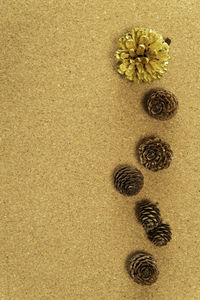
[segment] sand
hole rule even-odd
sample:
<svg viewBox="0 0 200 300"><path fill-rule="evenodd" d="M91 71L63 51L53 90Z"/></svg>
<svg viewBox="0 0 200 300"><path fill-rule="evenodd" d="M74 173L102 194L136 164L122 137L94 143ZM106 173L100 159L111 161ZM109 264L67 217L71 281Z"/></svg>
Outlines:
<svg viewBox="0 0 200 300"><path fill-rule="evenodd" d="M200 130L199 107L200 88L199 83L199 16L200 10L198 0L145 1L141 0L132 1L80 0L67 1L11 0L1 0L0 5L1 46L0 63L1 67L0 136L1 173L0 186L0 300L76 300L80 299L131 300L200 300L199 260L200 193L199 180L200 154L199 134ZM169 70L161 79L150 84L136 85L122 78L116 71L113 55L119 37L134 27L149 27L171 39ZM154 247L147 238L142 227L137 221L134 214L135 202L145 197L158 202L164 221L170 223L173 231L173 239L165 248ZM160 136L171 145L175 158L168 169L154 173L141 166L136 157L135 148L140 139L151 134ZM172 120L162 122L149 117L142 106L142 98L149 89L158 87L168 89L176 95L179 101L179 112ZM125 262L128 255L135 250L149 251L157 260L160 273L158 281L152 286L140 286L132 281L125 268ZM125 163L133 165L142 171L145 181L143 189L137 196L128 198L115 191L112 182L112 172L117 165Z"/></svg>

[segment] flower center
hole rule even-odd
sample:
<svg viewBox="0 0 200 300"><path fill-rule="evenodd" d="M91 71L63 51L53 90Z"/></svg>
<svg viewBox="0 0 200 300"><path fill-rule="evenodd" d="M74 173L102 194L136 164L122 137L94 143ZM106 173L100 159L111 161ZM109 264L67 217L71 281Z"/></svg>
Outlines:
<svg viewBox="0 0 200 300"><path fill-rule="evenodd" d="M155 151L151 150L150 149L147 155L147 159L150 160L154 160L156 156L156 155Z"/></svg>
<svg viewBox="0 0 200 300"><path fill-rule="evenodd" d="M155 103L152 107L152 113L158 114L158 113L162 112L162 104L160 103Z"/></svg>
<svg viewBox="0 0 200 300"><path fill-rule="evenodd" d="M148 278L149 277L151 273L149 269L150 268L145 267L147 268L145 268L142 270L142 274L144 278Z"/></svg>

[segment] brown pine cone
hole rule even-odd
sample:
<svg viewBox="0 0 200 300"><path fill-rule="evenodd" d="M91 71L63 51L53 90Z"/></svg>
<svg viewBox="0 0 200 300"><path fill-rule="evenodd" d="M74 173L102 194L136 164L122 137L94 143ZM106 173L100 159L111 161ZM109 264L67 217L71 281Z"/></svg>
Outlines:
<svg viewBox="0 0 200 300"><path fill-rule="evenodd" d="M165 246L171 239L171 237L172 235L170 226L167 224L161 223L161 224L157 226L154 230L148 232L148 237L151 242L152 242L157 246L162 247L160 246Z"/></svg>
<svg viewBox="0 0 200 300"><path fill-rule="evenodd" d="M157 205L146 199L144 199L137 203L136 206L135 210L136 212L136 216L138 220L143 226L144 228L147 232L154 229L156 227L161 223L160 211L157 206Z"/></svg>
<svg viewBox="0 0 200 300"><path fill-rule="evenodd" d="M155 137L148 137L143 140L140 145L138 149L139 156L141 164L143 165L150 170L155 172L169 167L171 162L173 158L173 153L170 147L171 146L160 139L161 138Z"/></svg>
<svg viewBox="0 0 200 300"><path fill-rule="evenodd" d="M129 273L132 279L137 283L143 285L150 285L156 282L159 273L156 262L152 255L148 253L142 252L133 255L130 260L129 269Z"/></svg>
<svg viewBox="0 0 200 300"><path fill-rule="evenodd" d="M114 173L114 184L117 190L121 193L128 196L136 195L142 189L144 182L144 178L142 174L138 169L131 166L125 165L117 168Z"/></svg>
<svg viewBox="0 0 200 300"><path fill-rule="evenodd" d="M168 120L172 118L177 112L178 106L178 101L175 95L171 92L164 89L158 89L153 91L147 99L146 103L147 109L149 114L156 119L161 120Z"/></svg>

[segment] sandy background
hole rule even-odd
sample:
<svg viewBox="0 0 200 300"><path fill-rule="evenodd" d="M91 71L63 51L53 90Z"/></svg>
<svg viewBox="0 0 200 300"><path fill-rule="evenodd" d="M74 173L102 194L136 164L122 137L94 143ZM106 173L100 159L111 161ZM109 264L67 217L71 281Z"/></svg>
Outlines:
<svg viewBox="0 0 200 300"><path fill-rule="evenodd" d="M199 81L199 35L200 29L199 22L200 8L197 0L169 1L140 0L132 1L80 0L66 1L62 0L50 1L0 0L1 49L0 60L0 159L0 300L66 300L91 299L120 300L124 299L151 300L200 300L199 236L200 216L199 155L200 151L199 134L200 130L199 107L200 86ZM113 54L117 47L117 39L128 30L139 26L150 27L172 40L170 48L171 59L168 72L161 80L149 85L135 85L120 77L115 70ZM165 247L158 249L148 241L142 228L137 222L133 212L135 202L143 197L148 197L159 204L164 220L172 225L174 239ZM169 169L156 173L147 170L138 163L134 150L140 138L151 134L159 135L171 145L176 157ZM180 107L177 116L169 121L161 122L150 118L143 108L141 98L151 87L163 87L175 93L179 100ZM134 250L145 250L153 254L158 262L160 273L159 279L152 287L143 287L132 282L124 267L127 256ZM120 163L129 163L136 166L143 172L145 179L144 189L135 197L127 198L121 195L113 188L111 177L113 169Z"/></svg>

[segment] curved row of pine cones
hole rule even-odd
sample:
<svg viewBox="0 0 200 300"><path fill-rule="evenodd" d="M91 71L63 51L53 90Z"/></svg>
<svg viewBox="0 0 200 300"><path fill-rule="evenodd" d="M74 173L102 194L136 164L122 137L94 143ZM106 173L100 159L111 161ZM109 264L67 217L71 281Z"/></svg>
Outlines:
<svg viewBox="0 0 200 300"><path fill-rule="evenodd" d="M166 72L169 58L169 49L170 39L163 40L163 37L153 30L142 28L136 28L119 39L119 48L115 54L119 74L136 83L145 82L150 82L155 79L159 78ZM154 245L159 247L164 246L170 241L172 235L170 226L162 221L161 215L157 203L152 203L149 199L144 199L136 204L135 210L136 216L146 232L148 238ZM138 147L138 156L141 164L148 169L154 172L168 168L173 158L173 153L169 144L157 137L151 136L143 140ZM178 102L176 96L171 92L164 89L156 89L147 94L145 98L145 107L149 115L154 118L163 121L171 119L176 114L178 107ZM128 270L131 277L136 283L144 285L151 285L156 281L159 273L157 266L156 261L152 255L146 252L137 252L132 255L128 262ZM140 170L131 166L125 165L115 169L113 178L115 187L122 195L131 196L138 194L144 185L144 178Z"/></svg>
<svg viewBox="0 0 200 300"><path fill-rule="evenodd" d="M169 225L162 222L160 211L156 203L154 203L147 199L143 199L136 204L135 210L136 216L138 220L142 225L146 232L148 238L154 245L159 247L164 246L170 241L172 236L171 229ZM129 273L135 282L144 285L150 285L156 281L159 273L157 268L155 259L149 253L139 252L133 256L129 262ZM144 184L144 179L143 175L140 170L136 168L129 165L121 165L116 168L113 175L114 185L117 190L122 194L128 196L132 196L138 194L142 188Z"/></svg>

